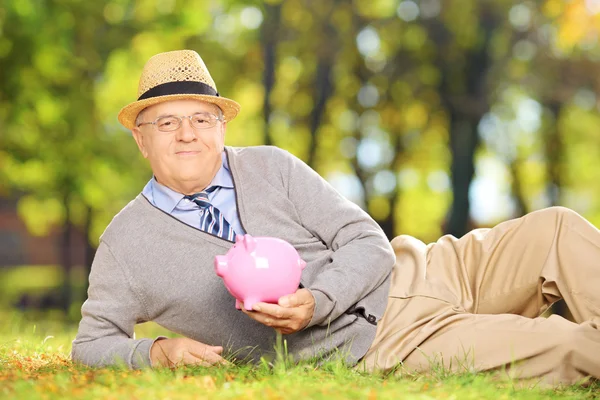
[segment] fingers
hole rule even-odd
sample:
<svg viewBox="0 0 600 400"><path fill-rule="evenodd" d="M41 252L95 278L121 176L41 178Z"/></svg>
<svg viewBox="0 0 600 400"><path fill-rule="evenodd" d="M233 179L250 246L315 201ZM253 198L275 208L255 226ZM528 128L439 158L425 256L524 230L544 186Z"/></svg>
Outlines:
<svg viewBox="0 0 600 400"><path fill-rule="evenodd" d="M289 309L284 309L276 305L273 306L276 307L284 311L282 312L273 311L273 314L267 314L263 312L243 310L250 318L262 324L273 328L277 331L283 334L289 334L298 331L305 325L305 311L299 308ZM286 317L279 318L275 315L283 315Z"/></svg>
<svg viewBox="0 0 600 400"><path fill-rule="evenodd" d="M255 303L253 306L253 310L260 313L265 314L272 317L276 319L288 319L294 316L294 310L292 309L282 307L276 304L264 303Z"/></svg>
<svg viewBox="0 0 600 400"><path fill-rule="evenodd" d="M312 294L309 290L303 288L297 290L294 294L283 296L279 299L278 303L281 307L290 308L297 307L314 302L314 298Z"/></svg>
<svg viewBox="0 0 600 400"><path fill-rule="evenodd" d="M298 299L296 295L294 294L290 295L284 296L279 299L278 303L281 307L285 307L287 308L292 307L296 307L298 303Z"/></svg>
<svg viewBox="0 0 600 400"><path fill-rule="evenodd" d="M258 311L249 311L242 308L242 311L252 319L258 322L267 326L271 326L274 320L274 317L268 314L265 314Z"/></svg>
<svg viewBox="0 0 600 400"><path fill-rule="evenodd" d="M279 327L285 321L287 321L287 318L278 318L277 315L284 315L281 313L274 311L269 307L267 309L272 313L266 313L258 311L264 308L255 305L254 309L257 311L248 311L244 309L243 310L244 313L254 320L264 325L275 328Z"/></svg>
<svg viewBox="0 0 600 400"><path fill-rule="evenodd" d="M231 364L223 358L218 354L207 349L204 353L195 353L191 351L184 351L181 355L180 360L173 360L173 366L188 365L192 365L203 366L208 367L218 365L226 365Z"/></svg>
<svg viewBox="0 0 600 400"><path fill-rule="evenodd" d="M186 352L192 356L201 360L209 365L221 364L225 364L228 362L220 356L223 351L223 347L219 346L210 346L199 343L197 345L192 347Z"/></svg>
<svg viewBox="0 0 600 400"><path fill-rule="evenodd" d="M194 355L190 353L186 352L182 355L182 359L179 362L175 364L175 366L188 365L193 365L200 366L209 367L213 365L212 363Z"/></svg>
<svg viewBox="0 0 600 400"><path fill-rule="evenodd" d="M314 312L315 302L313 295L309 290L303 288L290 295L283 296L279 299L278 304L273 304L261 302L253 304L253 311L248 311L242 308L242 311L252 319L262 324L273 328L277 331L284 334L288 334L296 332L304 328L310 321Z"/></svg>
<svg viewBox="0 0 600 400"><path fill-rule="evenodd" d="M198 365L207 367L219 364L230 364L221 355L223 351L223 346L212 346L187 338L176 338L174 339L167 339L155 342L151 351L151 358L154 365L159 365L166 366L171 368L182 365ZM154 354L152 350L156 346Z"/></svg>
<svg viewBox="0 0 600 400"><path fill-rule="evenodd" d="M217 355L213 353L205 353L202 358L192 353L184 352L180 361L174 365L176 366L187 365L210 367L217 365L228 365L229 362Z"/></svg>

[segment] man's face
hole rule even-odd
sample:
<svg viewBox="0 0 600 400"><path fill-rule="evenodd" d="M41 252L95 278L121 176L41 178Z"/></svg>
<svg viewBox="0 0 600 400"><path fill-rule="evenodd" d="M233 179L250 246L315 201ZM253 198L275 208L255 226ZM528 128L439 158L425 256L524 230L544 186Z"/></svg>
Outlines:
<svg viewBox="0 0 600 400"><path fill-rule="evenodd" d="M181 125L178 129L168 132L159 131L157 125L147 124L132 129L132 133L143 156L149 160L153 172L158 182L178 192L185 194L191 194L202 190L209 184L221 165L221 155L224 148L224 137L226 129L226 123L218 120L214 127L206 129L194 129L188 118L183 118ZM166 102L151 106L145 109L139 118L141 123L152 122L161 117L168 116L188 116L198 113L209 113L220 116L218 107L210 103L194 100L177 100Z"/></svg>

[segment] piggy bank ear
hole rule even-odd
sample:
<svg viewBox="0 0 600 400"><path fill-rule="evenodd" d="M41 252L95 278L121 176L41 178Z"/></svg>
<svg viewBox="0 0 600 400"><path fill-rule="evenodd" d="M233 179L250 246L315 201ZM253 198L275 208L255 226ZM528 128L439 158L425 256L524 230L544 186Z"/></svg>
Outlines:
<svg viewBox="0 0 600 400"><path fill-rule="evenodd" d="M243 244L246 251L250 253L254 251L256 247L256 241L251 235L245 234L240 240Z"/></svg>

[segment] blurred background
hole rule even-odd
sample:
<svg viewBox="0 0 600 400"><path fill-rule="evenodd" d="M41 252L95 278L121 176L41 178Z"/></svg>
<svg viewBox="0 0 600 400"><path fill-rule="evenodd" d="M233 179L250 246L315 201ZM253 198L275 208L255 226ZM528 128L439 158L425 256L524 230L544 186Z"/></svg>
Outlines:
<svg viewBox="0 0 600 400"><path fill-rule="evenodd" d="M600 42L600 0L541 0L537 1L471 0L93 0L0 0L0 309L52 313L76 321L86 294L86 278L101 233L116 213L139 193L152 174L127 130L115 118L121 107L136 99L138 79L144 63L155 53L184 48L194 49L203 57L222 95L242 103L241 115L228 125L226 144L236 146L267 144L281 146L306 161L342 193L368 211L390 237L407 233L428 242L447 232L459 236L476 227L486 227L546 206L563 205L572 208L600 226Z"/></svg>

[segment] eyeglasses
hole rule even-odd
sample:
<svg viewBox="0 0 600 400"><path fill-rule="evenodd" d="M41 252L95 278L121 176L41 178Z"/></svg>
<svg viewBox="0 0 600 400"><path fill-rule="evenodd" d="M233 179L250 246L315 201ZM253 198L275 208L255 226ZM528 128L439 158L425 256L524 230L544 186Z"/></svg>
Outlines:
<svg viewBox="0 0 600 400"><path fill-rule="evenodd" d="M158 130L164 132L169 132L174 131L180 128L182 123L182 120L186 118L190 120L191 126L195 129L208 129L214 127L218 121L224 121L223 117L215 115L211 113L200 112L189 116L165 116L157 118L154 122L144 122L137 125L138 127L150 124L155 125Z"/></svg>

